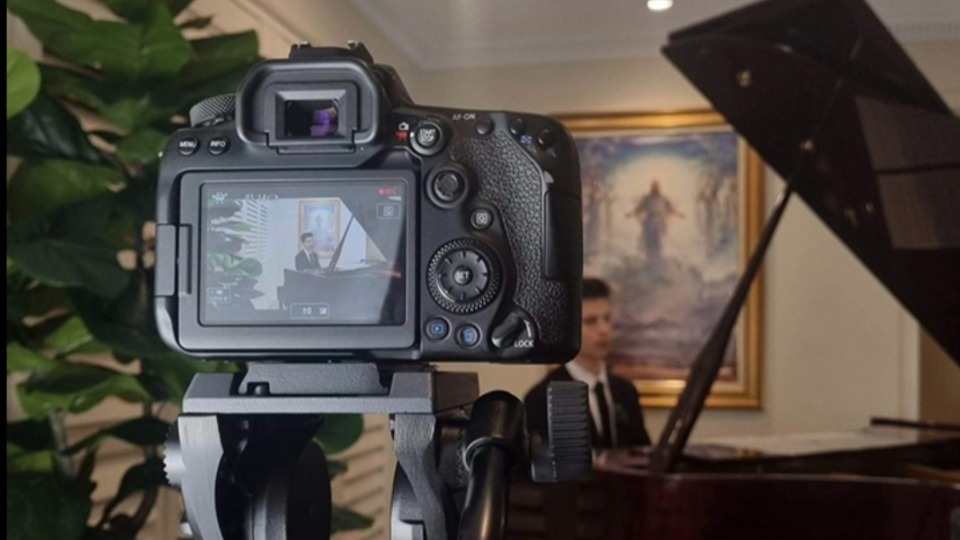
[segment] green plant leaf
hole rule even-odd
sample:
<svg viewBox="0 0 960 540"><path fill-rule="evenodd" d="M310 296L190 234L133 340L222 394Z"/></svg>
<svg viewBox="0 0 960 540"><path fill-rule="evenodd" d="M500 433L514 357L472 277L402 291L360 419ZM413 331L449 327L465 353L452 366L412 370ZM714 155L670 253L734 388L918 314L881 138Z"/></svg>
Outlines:
<svg viewBox="0 0 960 540"><path fill-rule="evenodd" d="M92 505L89 496L93 487L89 482L66 480L47 475L12 475L7 478L6 499L7 540L79 540L84 533Z"/></svg>
<svg viewBox="0 0 960 540"><path fill-rule="evenodd" d="M70 160L58 159L25 162L16 172L10 180L8 187L8 209L11 219L15 221L26 217L47 218L63 206L89 199L122 184L126 177L119 171L113 168Z"/></svg>
<svg viewBox="0 0 960 540"><path fill-rule="evenodd" d="M212 21L212 17L198 17L185 21L178 26L182 29L202 29L207 27Z"/></svg>
<svg viewBox="0 0 960 540"><path fill-rule="evenodd" d="M161 0L168 8L170 12L173 16L177 16L179 14L188 7L194 0Z"/></svg>
<svg viewBox="0 0 960 540"><path fill-rule="evenodd" d="M159 152L163 150L167 140L167 136L153 129L146 128L135 131L118 142L116 148L116 154L119 159L126 163L147 163L157 161Z"/></svg>
<svg viewBox="0 0 960 540"><path fill-rule="evenodd" d="M17 452L8 442L7 447L7 474L54 474L58 469L58 455L55 451L49 450L45 450L29 452Z"/></svg>
<svg viewBox="0 0 960 540"><path fill-rule="evenodd" d="M57 288L40 285L31 288L25 292L25 315L40 317L46 315L55 309L70 309L71 306L69 297L64 289Z"/></svg>
<svg viewBox="0 0 960 540"><path fill-rule="evenodd" d="M43 377L29 380L19 385L17 389L20 403L27 414L32 418L41 418L53 412L81 413L92 408L108 397L117 397L128 402L146 402L152 399L149 393L143 388L135 377L119 373L102 367L76 363L63 363Z"/></svg>
<svg viewBox="0 0 960 540"><path fill-rule="evenodd" d="M12 372L24 372L44 374L48 373L58 367L61 363L43 355L38 352L28 348L17 342L14 342L7 345L6 352L7 356L6 361L6 369L8 374Z"/></svg>
<svg viewBox="0 0 960 540"><path fill-rule="evenodd" d="M331 511L331 533L338 532L364 529L368 528L373 524L374 520L346 508L337 506L332 506Z"/></svg>
<svg viewBox="0 0 960 540"><path fill-rule="evenodd" d="M179 82L186 87L226 74L239 67L248 67L259 59L258 53L259 43L255 32L250 31L239 33L222 35L189 41L195 53L195 59L186 66L180 75Z"/></svg>
<svg viewBox="0 0 960 540"><path fill-rule="evenodd" d="M7 120L24 110L32 102L39 92L41 80L40 72L35 62L23 51L7 48Z"/></svg>
<svg viewBox="0 0 960 540"><path fill-rule="evenodd" d="M111 436L115 437L137 446L158 446L163 444L170 429L171 424L154 417L144 417L130 420L112 427L107 431Z"/></svg>
<svg viewBox="0 0 960 540"><path fill-rule="evenodd" d="M346 462L334 460L327 459L327 463L328 473L331 479L335 478L335 477L345 473L348 469L348 466Z"/></svg>
<svg viewBox="0 0 960 540"><path fill-rule="evenodd" d="M237 263L235 268L250 277L257 277L261 275L263 271L262 263L258 260L253 258L246 258Z"/></svg>
<svg viewBox="0 0 960 540"><path fill-rule="evenodd" d="M143 223L154 220L156 216L157 162L145 164L141 175L130 180L126 188L119 195L118 209L131 218L138 232Z"/></svg>
<svg viewBox="0 0 960 540"><path fill-rule="evenodd" d="M164 344L157 334L153 312L152 283L145 272L132 273L123 291L107 303L88 291L78 290L73 293L73 302L85 324L98 341L108 346L116 353L133 358L139 358L147 356L160 357L174 353Z"/></svg>
<svg viewBox="0 0 960 540"><path fill-rule="evenodd" d="M210 77L191 85L180 95L170 97L171 103L177 102L180 106L178 113L186 115L191 107L201 100L218 95L235 93L243 79L248 73L254 62L242 65L215 77Z"/></svg>
<svg viewBox="0 0 960 540"><path fill-rule="evenodd" d="M81 479L89 481L92 477L93 472L96 462L97 448L93 448L84 455L78 468L78 472L77 477Z"/></svg>
<svg viewBox="0 0 960 540"><path fill-rule="evenodd" d="M124 134L106 130L92 130L90 134L97 137L110 144L116 145L124 136Z"/></svg>
<svg viewBox="0 0 960 540"><path fill-rule="evenodd" d="M130 22L141 23L145 21L150 17L155 0L101 0L114 14Z"/></svg>
<svg viewBox="0 0 960 540"><path fill-rule="evenodd" d="M90 527L89 526L81 540L136 540L135 536L111 530L107 530Z"/></svg>
<svg viewBox="0 0 960 540"><path fill-rule="evenodd" d="M142 95L135 98L129 98L121 99L102 108L101 113L105 119L123 130L133 130L150 124L162 119L168 119L175 111L160 107L154 103L149 95Z"/></svg>
<svg viewBox="0 0 960 540"><path fill-rule="evenodd" d="M115 508L127 498L137 492L158 487L166 484L166 479L162 459L154 457L148 459L144 462L130 467L123 476L120 486L116 495L104 509L103 516L109 516Z"/></svg>
<svg viewBox="0 0 960 540"><path fill-rule="evenodd" d="M215 228L221 228L239 232L249 232L253 230L252 225L246 222L240 221L228 221L216 224Z"/></svg>
<svg viewBox="0 0 960 540"><path fill-rule="evenodd" d="M115 85L106 84L91 75L63 67L41 64L40 69L43 82L43 87L46 94L93 109L98 110L102 108L109 102L117 99Z"/></svg>
<svg viewBox="0 0 960 540"><path fill-rule="evenodd" d="M7 153L23 157L48 157L72 159L89 163L101 163L103 160L100 154L90 143L87 136L74 116L55 100L40 94L27 109L7 122Z"/></svg>
<svg viewBox="0 0 960 540"><path fill-rule="evenodd" d="M52 448L54 440L48 419L40 420L27 419L18 421L8 422L6 426L6 435L8 445L13 444L22 451L38 451Z"/></svg>
<svg viewBox="0 0 960 540"><path fill-rule="evenodd" d="M168 432L170 428L170 424L154 417L143 417L133 419L100 431L76 443L66 450L66 454L74 454L82 450L97 446L105 439L111 437L116 438L137 446L158 446L164 443Z"/></svg>
<svg viewBox="0 0 960 540"><path fill-rule="evenodd" d="M362 415L358 414L332 414L323 416L323 422L314 439L329 456L342 452L354 444L363 433L364 423Z"/></svg>
<svg viewBox="0 0 960 540"><path fill-rule="evenodd" d="M25 22L33 35L42 43L57 52L53 47L64 34L75 32L89 28L93 22L91 18L82 12L70 9L52 0L8 0L7 5L8 10Z"/></svg>
<svg viewBox="0 0 960 540"><path fill-rule="evenodd" d="M101 0L113 13L131 22L142 22L150 18L152 5L158 0ZM171 14L175 16L181 12L192 3L192 0L160 0L160 3L166 6Z"/></svg>
<svg viewBox="0 0 960 540"><path fill-rule="evenodd" d="M45 338L43 344L58 351L62 354L68 354L76 352L89 353L106 351L105 347L97 343L92 334L79 316L73 316Z"/></svg>
<svg viewBox="0 0 960 540"><path fill-rule="evenodd" d="M165 357L142 357L141 362L144 372L143 378L154 383L144 382L145 386L153 386L155 397L168 400L175 404L179 405L194 375L198 373L232 373L239 370L235 364L218 361L201 361L170 351Z"/></svg>
<svg viewBox="0 0 960 540"><path fill-rule="evenodd" d="M83 287L104 298L114 297L122 291L129 279L128 273L121 268L117 262L114 250L99 244L79 242L68 238L42 237L18 243L10 243L8 238L8 254L15 259L27 274L44 284L59 287Z"/></svg>
<svg viewBox="0 0 960 540"><path fill-rule="evenodd" d="M7 323L20 323L26 315L26 293L22 291L11 290L8 286L7 297Z"/></svg>
<svg viewBox="0 0 960 540"><path fill-rule="evenodd" d="M52 0L9 0L8 7L14 14L22 18L34 35L49 49L61 58L103 71L111 79L119 81L143 78L160 78L174 76L191 58L192 50L180 33L167 6L156 2L148 2L140 23L134 24L110 21L95 21L84 14L67 8Z"/></svg>

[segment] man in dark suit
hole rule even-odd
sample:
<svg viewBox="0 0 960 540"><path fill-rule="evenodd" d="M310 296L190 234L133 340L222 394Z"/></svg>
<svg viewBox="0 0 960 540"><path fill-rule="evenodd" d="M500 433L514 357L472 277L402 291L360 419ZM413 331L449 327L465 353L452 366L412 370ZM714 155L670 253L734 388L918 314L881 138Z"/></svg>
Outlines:
<svg viewBox="0 0 960 540"><path fill-rule="evenodd" d="M318 255L315 251L315 239L313 234L309 232L301 233L300 238L302 249L295 257L295 267L297 271L319 272L321 268Z"/></svg>
<svg viewBox="0 0 960 540"><path fill-rule="evenodd" d="M600 279L586 278L583 283L582 336L581 350L576 358L565 365L554 370L528 392L524 400L529 431L539 431L546 436L547 426L546 392L550 381L568 381L577 380L587 384L590 411L592 446L596 449L650 445L651 441L645 427L638 394L632 383L609 372L605 362L610 351L612 334L610 290L608 285Z"/></svg>

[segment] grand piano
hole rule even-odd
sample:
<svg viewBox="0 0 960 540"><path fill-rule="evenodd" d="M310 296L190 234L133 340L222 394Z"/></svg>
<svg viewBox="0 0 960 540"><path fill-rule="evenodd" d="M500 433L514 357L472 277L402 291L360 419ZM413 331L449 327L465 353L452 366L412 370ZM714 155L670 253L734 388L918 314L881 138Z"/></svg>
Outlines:
<svg viewBox="0 0 960 540"><path fill-rule="evenodd" d="M683 392L655 446L603 454L592 481L575 485L517 485L511 492L508 538L715 539L960 539L960 427L876 418L863 430L786 436L725 438L708 445L686 445L719 370L734 324L788 202L796 193L887 288L960 367L960 122L863 0L768 0L672 33L663 52L785 180L784 190L722 316L695 360Z"/></svg>

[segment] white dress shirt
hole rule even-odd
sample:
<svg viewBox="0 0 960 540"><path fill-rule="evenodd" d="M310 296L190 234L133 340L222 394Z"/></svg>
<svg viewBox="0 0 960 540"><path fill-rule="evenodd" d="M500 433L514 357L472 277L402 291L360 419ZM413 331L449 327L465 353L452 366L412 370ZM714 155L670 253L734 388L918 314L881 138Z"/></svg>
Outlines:
<svg viewBox="0 0 960 540"><path fill-rule="evenodd" d="M615 409L612 397L606 365L603 365L598 377L574 361L569 361L565 366L568 372L574 380L588 384L588 402L590 413L599 435L602 437L608 426L603 426L595 389L598 382L603 384L603 391L607 404L610 417L611 429L611 441L616 447L617 439Z"/></svg>

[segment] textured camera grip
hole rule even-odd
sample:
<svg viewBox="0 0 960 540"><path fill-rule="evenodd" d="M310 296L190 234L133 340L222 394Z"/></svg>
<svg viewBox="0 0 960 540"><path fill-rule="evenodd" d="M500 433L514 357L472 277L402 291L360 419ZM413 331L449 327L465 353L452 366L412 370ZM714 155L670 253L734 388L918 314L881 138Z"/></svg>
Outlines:
<svg viewBox="0 0 960 540"><path fill-rule="evenodd" d="M548 280L543 277L544 262L541 251L543 243L543 202L542 171L507 134L498 132L489 137L464 139L454 144L451 149L454 158L474 171L480 183L479 196L496 205L500 210L506 235L517 264L517 289L513 299L515 304L529 313L537 323L540 339L547 344L561 343L565 340L566 324L571 318L571 286L568 282Z"/></svg>

